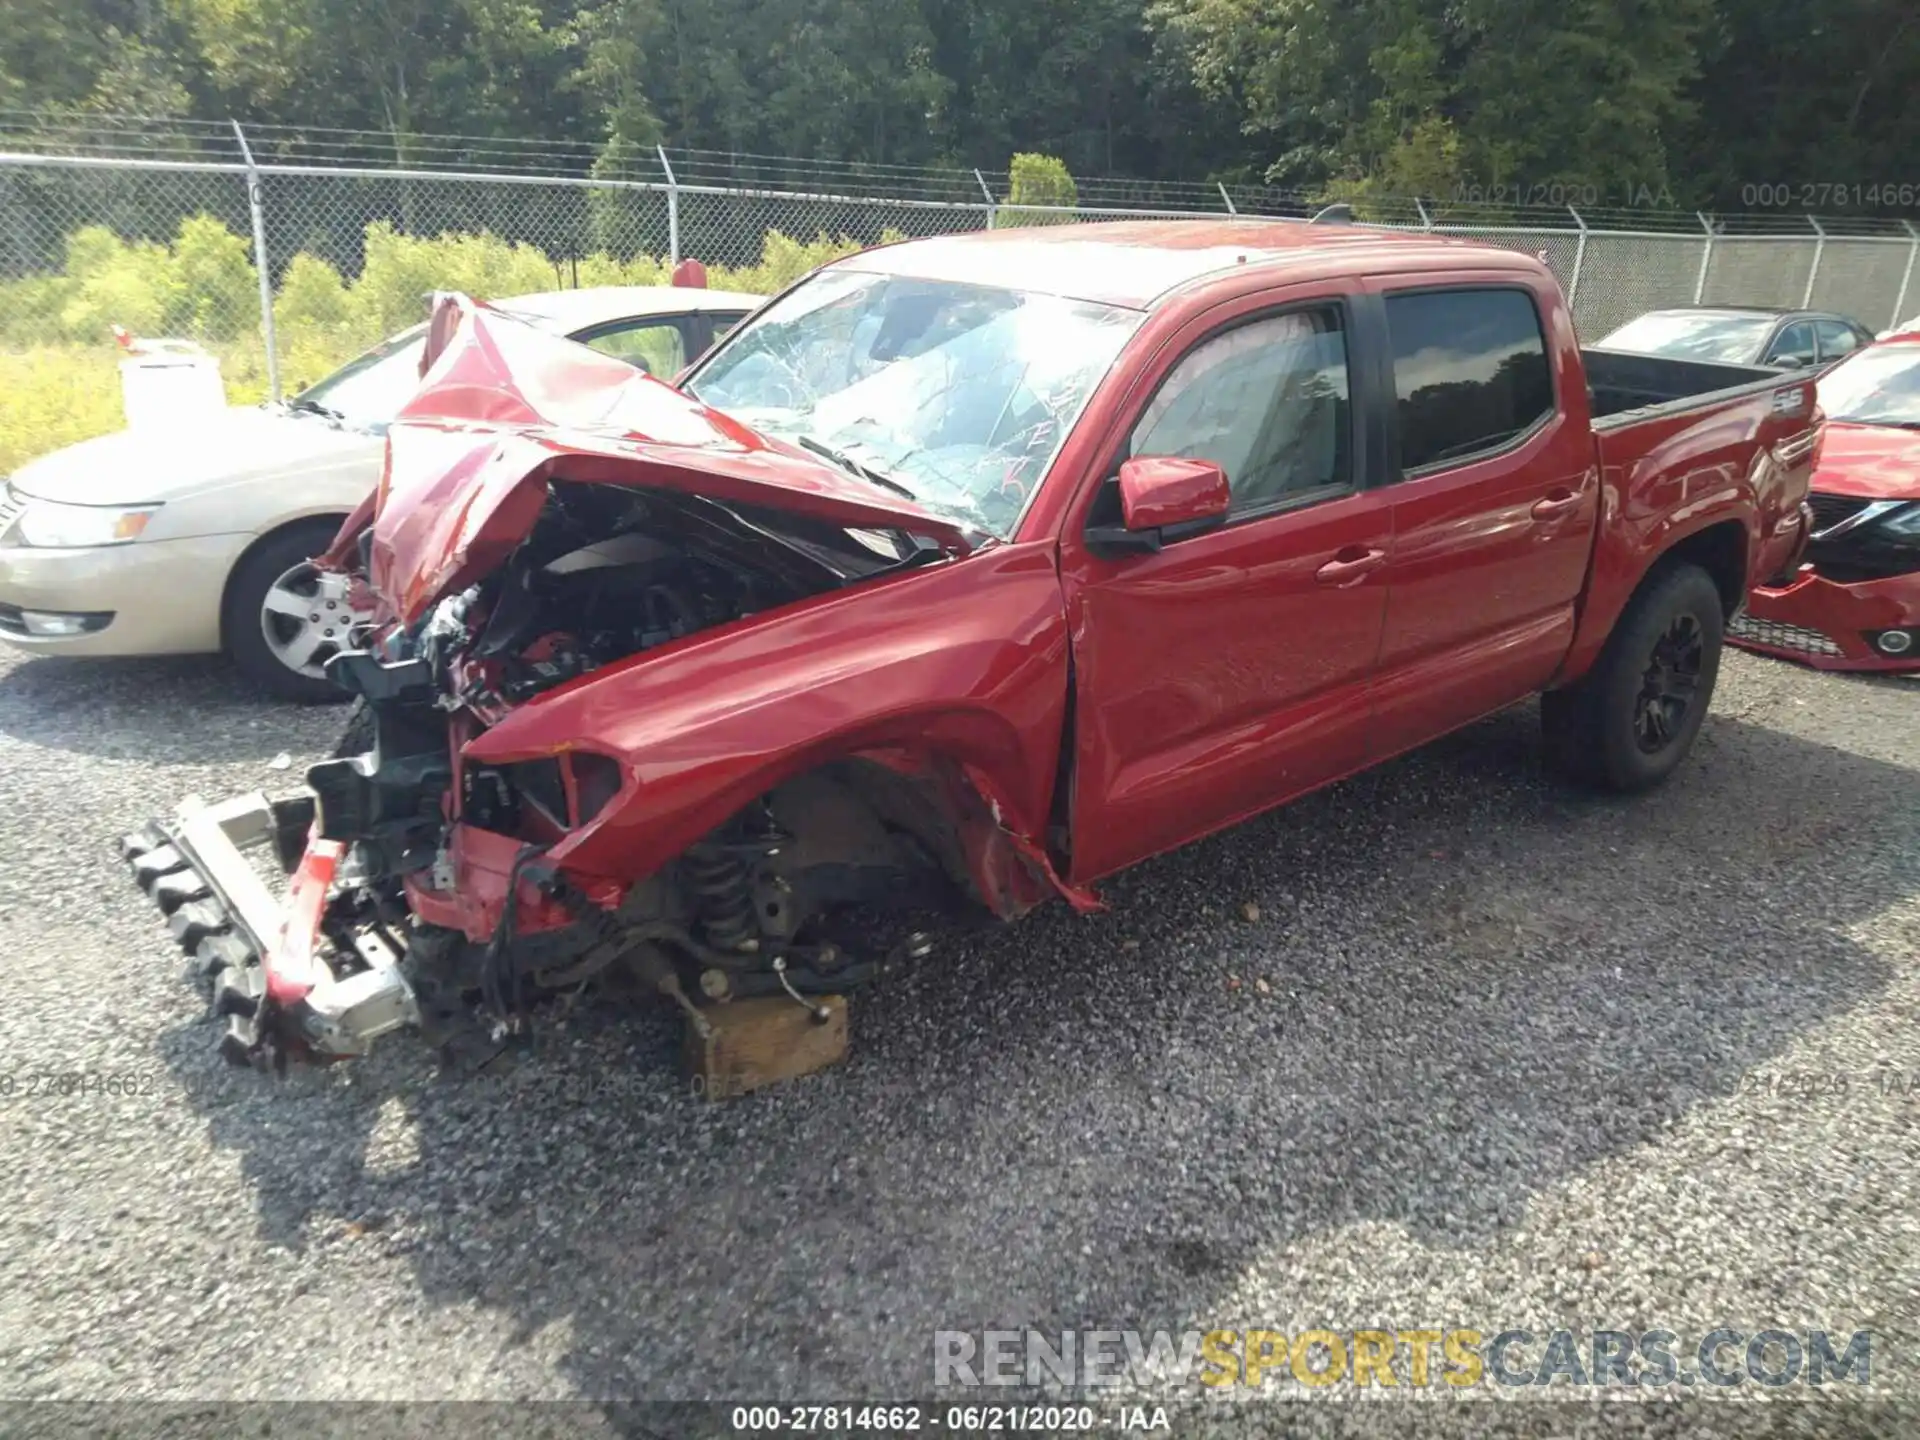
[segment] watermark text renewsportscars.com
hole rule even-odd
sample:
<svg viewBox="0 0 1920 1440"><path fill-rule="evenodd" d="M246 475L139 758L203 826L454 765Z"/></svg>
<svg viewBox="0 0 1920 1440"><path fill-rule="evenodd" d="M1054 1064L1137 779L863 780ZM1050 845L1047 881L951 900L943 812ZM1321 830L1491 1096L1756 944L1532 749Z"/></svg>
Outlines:
<svg viewBox="0 0 1920 1440"><path fill-rule="evenodd" d="M1033 1330L935 1331L933 1341L934 1385L941 1389L989 1387L1160 1390L1198 1385L1205 1390L1355 1387L1424 1389L1436 1387L1635 1388L1689 1387L1709 1391L1752 1385L1774 1389L1794 1386L1865 1385L1871 1382L1872 1332L1720 1327L1690 1334L1667 1331L1436 1327L1415 1329L1154 1331L1104 1330L1045 1332Z"/></svg>

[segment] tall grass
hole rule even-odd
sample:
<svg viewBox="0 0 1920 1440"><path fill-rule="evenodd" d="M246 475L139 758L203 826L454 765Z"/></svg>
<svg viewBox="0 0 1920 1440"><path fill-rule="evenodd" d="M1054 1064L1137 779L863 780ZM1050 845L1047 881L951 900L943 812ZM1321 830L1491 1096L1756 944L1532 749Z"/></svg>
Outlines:
<svg viewBox="0 0 1920 1440"><path fill-rule="evenodd" d="M103 227L85 227L68 237L61 271L0 282L0 475L34 457L121 427L123 423L114 325L140 336L195 339L219 358L230 403L256 403L268 393L264 347L260 333L257 279L247 242L204 213L185 219L170 244L125 240ZM313 254L297 254L282 272L274 303L282 389L291 396L370 345L424 318L424 296L435 290L459 290L485 299L554 289L559 269L543 250L485 233L414 237L379 221L366 229L363 269L349 278ZM773 230L764 237L759 263L744 267L709 266L709 283L715 288L770 295L827 261L862 248L855 240L820 235L808 243ZM669 267L661 257L597 253L576 262L580 286L665 284Z"/></svg>
<svg viewBox="0 0 1920 1440"><path fill-rule="evenodd" d="M37 346L25 349L0 351L0 475L37 455L117 428L123 423L118 376L112 351L68 346Z"/></svg>

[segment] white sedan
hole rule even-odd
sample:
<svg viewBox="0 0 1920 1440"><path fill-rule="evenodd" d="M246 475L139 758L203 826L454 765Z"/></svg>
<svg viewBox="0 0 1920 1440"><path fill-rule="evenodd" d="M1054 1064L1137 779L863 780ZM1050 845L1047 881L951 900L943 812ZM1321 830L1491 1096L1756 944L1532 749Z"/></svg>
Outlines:
<svg viewBox="0 0 1920 1440"><path fill-rule="evenodd" d="M325 663L346 644L348 623L344 586L308 563L331 540L343 518L379 483L387 424L416 389L424 324L390 338L286 403L228 408L207 424L105 435L26 463L0 488L0 639L23 650L81 656L122 656L226 652L246 676L279 697L308 702L344 698L325 676ZM762 297L694 288L609 286L496 300L497 307L669 379L759 304Z"/></svg>

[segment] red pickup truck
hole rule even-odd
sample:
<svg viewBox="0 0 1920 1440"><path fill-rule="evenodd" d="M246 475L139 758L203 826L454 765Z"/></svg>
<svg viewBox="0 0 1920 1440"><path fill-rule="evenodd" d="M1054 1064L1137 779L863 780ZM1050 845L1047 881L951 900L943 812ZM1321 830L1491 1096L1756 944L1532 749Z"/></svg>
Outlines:
<svg viewBox="0 0 1920 1440"><path fill-rule="evenodd" d="M302 797L199 802L123 841L136 874L214 981L236 1063L350 1057L388 1030L514 1026L537 997L599 977L636 979L692 1010L741 995L840 991L876 968L842 924L849 911L960 898L1010 920L1054 895L1087 909L1100 879L1539 694L1548 753L1566 773L1621 791L1661 781L1691 748L1713 693L1725 625L1753 582L1791 573L1803 548L1816 401L1810 379L1581 348L1554 276L1529 254L1334 222L1108 223L903 242L832 263L770 302L672 386L457 297L436 311L420 392L391 430L384 481L322 562L356 571L373 592L380 624L330 672L366 702L365 750L313 766ZM285 895L240 852L277 846Z"/></svg>

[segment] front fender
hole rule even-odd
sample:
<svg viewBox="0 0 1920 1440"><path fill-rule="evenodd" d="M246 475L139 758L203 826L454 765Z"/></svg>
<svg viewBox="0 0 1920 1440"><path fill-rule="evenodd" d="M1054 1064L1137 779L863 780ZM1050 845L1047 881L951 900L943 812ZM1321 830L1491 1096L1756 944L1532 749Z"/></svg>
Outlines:
<svg viewBox="0 0 1920 1440"><path fill-rule="evenodd" d="M642 880L779 782L841 756L886 749L943 758L961 766L1013 836L1038 845L1051 805L1066 709L1068 652L1064 608L1051 543L995 546L967 558L821 596L636 656L533 700L465 746L468 760L495 765L582 749L615 758L624 774L621 791L598 815L551 847L547 859L580 874L624 881Z"/></svg>
<svg viewBox="0 0 1920 1440"><path fill-rule="evenodd" d="M359 538L371 523L376 509L376 491L369 490L342 522L329 546L315 561L319 569L339 573L350 573L356 569L358 561L357 549Z"/></svg>

